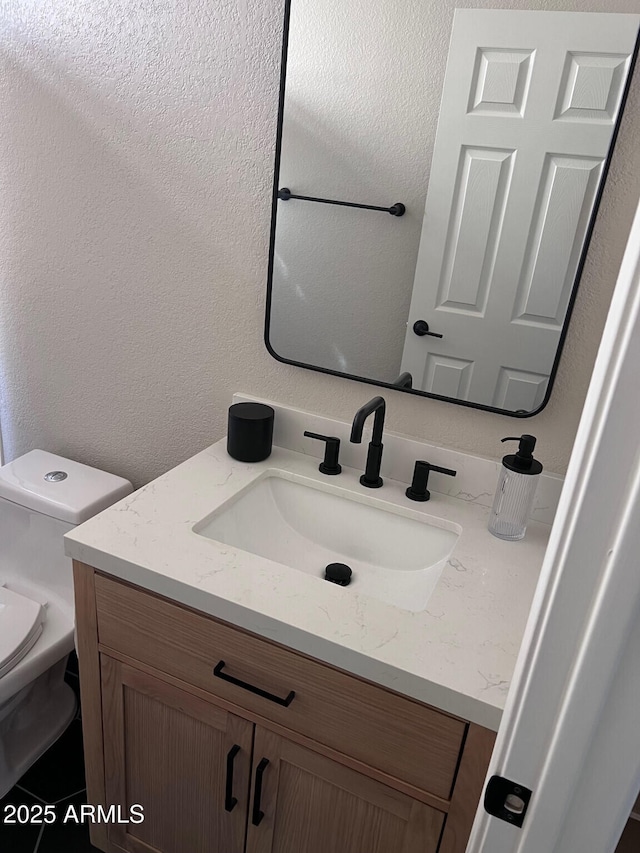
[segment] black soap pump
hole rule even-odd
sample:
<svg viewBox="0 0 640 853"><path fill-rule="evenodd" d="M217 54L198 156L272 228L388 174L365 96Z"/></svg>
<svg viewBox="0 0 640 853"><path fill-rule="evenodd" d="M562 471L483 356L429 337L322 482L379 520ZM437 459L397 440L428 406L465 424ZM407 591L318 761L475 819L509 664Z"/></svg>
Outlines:
<svg viewBox="0 0 640 853"><path fill-rule="evenodd" d="M536 443L536 438L528 433L518 437L507 437L501 441L519 441L518 452L503 457L501 471L489 520L488 529L496 537L511 541L523 539L540 475L543 469L542 464L532 456Z"/></svg>

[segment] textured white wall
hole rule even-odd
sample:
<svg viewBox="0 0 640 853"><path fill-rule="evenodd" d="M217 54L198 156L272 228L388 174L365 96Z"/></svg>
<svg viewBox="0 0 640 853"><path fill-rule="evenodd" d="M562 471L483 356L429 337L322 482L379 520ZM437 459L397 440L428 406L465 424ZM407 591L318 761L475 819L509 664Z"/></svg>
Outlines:
<svg viewBox="0 0 640 853"><path fill-rule="evenodd" d="M136 0L0 0L0 145L0 326L1 416L7 459L37 446L121 473L140 485L223 435L232 391L241 390L347 419L376 391L372 387L279 364L267 354L262 340L282 10L280 2L236 0ZM551 404L540 416L523 422L395 392L387 394L389 428L493 458L500 456L499 438L523 427L539 436L540 456L551 470L564 471L640 186L640 91L633 87ZM631 1L610 0L608 10L630 11ZM443 39L451 26L445 15L436 22Z"/></svg>

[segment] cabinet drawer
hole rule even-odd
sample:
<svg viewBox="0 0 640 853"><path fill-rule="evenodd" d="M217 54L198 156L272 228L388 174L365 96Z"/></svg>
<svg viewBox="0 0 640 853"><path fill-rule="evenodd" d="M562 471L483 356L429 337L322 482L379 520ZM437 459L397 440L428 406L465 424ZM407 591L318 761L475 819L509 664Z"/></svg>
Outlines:
<svg viewBox="0 0 640 853"><path fill-rule="evenodd" d="M437 796L449 799L466 726L464 722L225 623L101 575L95 576L99 643L220 697ZM222 673L284 700L292 690L296 693L288 707L214 675L214 667L224 660Z"/></svg>

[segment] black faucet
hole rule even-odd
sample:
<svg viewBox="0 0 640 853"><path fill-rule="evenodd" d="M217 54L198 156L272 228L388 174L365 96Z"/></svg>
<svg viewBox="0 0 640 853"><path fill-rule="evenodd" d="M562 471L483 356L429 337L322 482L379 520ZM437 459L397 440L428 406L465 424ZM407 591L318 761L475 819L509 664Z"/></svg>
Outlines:
<svg viewBox="0 0 640 853"><path fill-rule="evenodd" d="M386 406L385 401L382 397L377 396L360 408L356 413L353 421L350 439L351 443L361 443L364 425L368 416L375 412L372 440L369 444L365 470L364 474L360 478L360 483L364 486L370 488L379 488L384 484L380 475L380 471L383 448L382 439Z"/></svg>
<svg viewBox="0 0 640 853"><path fill-rule="evenodd" d="M393 383L397 387L402 388L413 389L413 378L411 372L403 372Z"/></svg>

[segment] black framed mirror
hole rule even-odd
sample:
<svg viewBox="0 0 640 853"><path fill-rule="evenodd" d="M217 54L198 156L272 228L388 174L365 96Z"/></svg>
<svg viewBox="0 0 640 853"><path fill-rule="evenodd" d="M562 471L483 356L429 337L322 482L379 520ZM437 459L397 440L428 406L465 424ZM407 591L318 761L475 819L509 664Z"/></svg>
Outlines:
<svg viewBox="0 0 640 853"><path fill-rule="evenodd" d="M511 0L509 9L455 8L453 0L411 0L400 7L385 0L290 0L286 4L264 342L274 358L290 364L517 417L537 415L549 399L636 58L640 15L608 12L606 0L600 0L601 11L566 11L571 0L556 0L531 10L531 0Z"/></svg>

